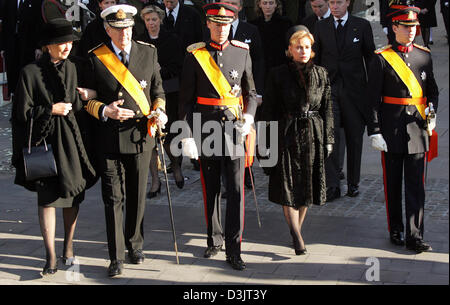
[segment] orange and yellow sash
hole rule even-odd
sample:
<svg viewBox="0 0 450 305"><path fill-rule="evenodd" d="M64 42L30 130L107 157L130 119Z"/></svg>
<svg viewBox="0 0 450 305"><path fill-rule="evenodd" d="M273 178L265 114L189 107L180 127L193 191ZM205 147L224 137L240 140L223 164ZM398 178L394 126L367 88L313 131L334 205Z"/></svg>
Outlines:
<svg viewBox="0 0 450 305"><path fill-rule="evenodd" d="M140 84L123 63L119 59L106 45L102 45L102 46L93 51L98 58L105 66L108 70L125 89L129 93L141 110L144 116L148 116L150 113L150 107L149 102L146 97Z"/></svg>
<svg viewBox="0 0 450 305"><path fill-rule="evenodd" d="M413 98L423 98L423 92L421 87L417 79L414 74L411 70L405 63L399 55L393 50L391 48L384 50L381 54L392 67L397 74L409 90ZM425 121L426 118L425 113L426 103L422 103L420 104L415 104L420 114Z"/></svg>

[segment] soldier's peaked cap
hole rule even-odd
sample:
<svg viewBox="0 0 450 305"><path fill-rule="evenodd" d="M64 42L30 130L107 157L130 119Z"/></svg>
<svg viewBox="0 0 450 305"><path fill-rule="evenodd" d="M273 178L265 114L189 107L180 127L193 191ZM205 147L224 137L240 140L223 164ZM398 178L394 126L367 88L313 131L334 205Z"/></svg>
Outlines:
<svg viewBox="0 0 450 305"><path fill-rule="evenodd" d="M238 12L238 8L236 6L226 3L218 2L204 5L203 8L205 12L207 20L218 23L228 24L233 22L235 16Z"/></svg>
<svg viewBox="0 0 450 305"><path fill-rule="evenodd" d="M134 6L122 4L118 5L111 6L107 8L101 12L101 18L108 23L111 27L118 28L123 28L132 27L134 24L134 18L133 16L137 14L137 10Z"/></svg>
<svg viewBox="0 0 450 305"><path fill-rule="evenodd" d="M397 0L392 3L389 8L389 12L386 16L392 19L391 20L393 24L398 24L410 26L419 25L418 15L420 11L420 8L413 6L413 1L407 0Z"/></svg>

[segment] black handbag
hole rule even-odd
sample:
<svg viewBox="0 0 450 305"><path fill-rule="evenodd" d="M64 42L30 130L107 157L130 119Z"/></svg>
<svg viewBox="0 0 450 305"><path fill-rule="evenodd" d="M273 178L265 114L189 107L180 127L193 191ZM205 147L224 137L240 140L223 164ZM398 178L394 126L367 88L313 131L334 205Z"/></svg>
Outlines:
<svg viewBox="0 0 450 305"><path fill-rule="evenodd" d="M24 167L25 179L28 181L34 180L47 177L52 177L57 175L57 168L53 152L51 145L46 143L45 138L43 141L43 145L37 146L31 146L31 142L33 122L33 111L32 111L30 123L29 135L28 142L28 147L24 148L23 151Z"/></svg>

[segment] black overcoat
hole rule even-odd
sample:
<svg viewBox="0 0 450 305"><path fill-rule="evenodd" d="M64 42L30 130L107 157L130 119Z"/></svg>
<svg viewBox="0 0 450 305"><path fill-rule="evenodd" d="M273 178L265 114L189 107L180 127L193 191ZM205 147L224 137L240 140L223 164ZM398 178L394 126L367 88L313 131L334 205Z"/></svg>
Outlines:
<svg viewBox="0 0 450 305"><path fill-rule="evenodd" d="M89 117L83 108L76 87L80 85L82 61L66 59L59 65L53 65L47 52L36 62L28 65L21 71L12 110L13 152L12 163L16 168L15 183L24 186L29 189L35 191L35 181L31 182L25 181L22 150L27 145L28 137L28 124L31 117L31 110L34 109L34 118L32 138L32 145L40 145L45 137L47 143L52 145L58 172L57 178L46 178L40 180L41 186L47 184L50 188L59 190L59 197L66 198L75 196L96 182L95 171L90 161L92 149L86 147L89 142L88 138L87 121ZM52 105L63 101L72 103L72 109L67 116L52 115Z"/></svg>
<svg viewBox="0 0 450 305"><path fill-rule="evenodd" d="M292 60L288 63L272 69L268 77L264 95L263 116L266 121L278 121L278 163L271 171L269 183L269 200L276 203L296 207L313 204L320 205L325 204L326 194L324 158L324 151L325 145L334 143L333 119L331 93L331 89L327 71L322 67L316 66L309 62L303 71ZM316 111L310 118L301 118L301 114L306 111ZM270 151L275 151L271 146Z"/></svg>
<svg viewBox="0 0 450 305"><path fill-rule="evenodd" d="M437 23L436 12L435 8L437 0L416 0L414 5L422 9L426 8L428 11L427 13L418 15L420 24L423 27L437 27Z"/></svg>

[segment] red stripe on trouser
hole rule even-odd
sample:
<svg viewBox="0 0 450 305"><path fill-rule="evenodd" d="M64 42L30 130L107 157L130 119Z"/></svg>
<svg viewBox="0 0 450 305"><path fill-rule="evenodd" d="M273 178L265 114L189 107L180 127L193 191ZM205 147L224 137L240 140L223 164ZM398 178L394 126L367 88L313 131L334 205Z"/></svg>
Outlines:
<svg viewBox="0 0 450 305"><path fill-rule="evenodd" d="M427 165L429 152L425 152L424 159L424 169L428 169L427 168ZM423 172L423 177L422 177L424 188L425 186L425 170Z"/></svg>
<svg viewBox="0 0 450 305"><path fill-rule="evenodd" d="M202 185L203 195L204 203L204 207L206 223L206 224L208 228L209 223L208 221L207 204L207 200L206 187L203 174L201 162L199 159L200 173L201 181Z"/></svg>
<svg viewBox="0 0 450 305"><path fill-rule="evenodd" d="M241 186L240 186L242 190L242 195L241 193L242 198L243 206L242 226L242 230L240 240L241 243L242 241L243 233L244 229L245 215L245 189L244 185L245 177L245 163L244 166L244 172Z"/></svg>
<svg viewBox="0 0 450 305"><path fill-rule="evenodd" d="M386 206L387 220L388 228L389 233L390 231L390 223L388 199L387 188L386 170L385 159L385 153L383 150L381 153L381 157L383 172L383 177L384 189Z"/></svg>

